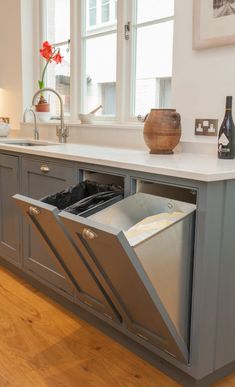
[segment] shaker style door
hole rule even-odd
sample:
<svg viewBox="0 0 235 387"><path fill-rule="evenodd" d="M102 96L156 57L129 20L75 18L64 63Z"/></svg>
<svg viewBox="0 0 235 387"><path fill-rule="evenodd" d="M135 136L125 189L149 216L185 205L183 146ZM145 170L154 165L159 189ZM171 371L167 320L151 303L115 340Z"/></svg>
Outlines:
<svg viewBox="0 0 235 387"><path fill-rule="evenodd" d="M22 159L22 194L33 199L39 199L45 196L66 188L66 187L74 184L74 169L72 165L66 165L62 163L48 160L25 158ZM42 244L40 239L37 234L31 226L25 222L23 222L23 265L24 269L36 276L38 280L42 281L48 285L54 287L65 295L70 297L72 294L72 288L65 279L60 269L55 264Z"/></svg>
<svg viewBox="0 0 235 387"><path fill-rule="evenodd" d="M49 255L58 268L64 275L72 286L75 287L80 305L111 320L120 321L120 316L113 305L109 297L90 268L82 254L74 245L64 229L62 224L58 216L58 211L56 207L47 204L21 195L15 195L14 198L18 206L24 215L27 221L33 228L43 245Z"/></svg>
<svg viewBox="0 0 235 387"><path fill-rule="evenodd" d="M64 211L58 214L66 229L74 240L87 262L92 262L99 270L102 275L103 283L107 283L111 291L111 295L112 301L122 316L128 329L142 340L149 343L184 362L188 362L188 349L187 344L177 330L162 302L157 292L139 261L133 249L129 244L123 232L109 226L100 224L88 218L87 219L67 213Z"/></svg>
<svg viewBox="0 0 235 387"><path fill-rule="evenodd" d="M20 265L20 215L18 212L12 197L15 193L19 191L19 175L18 156L13 156L5 155L1 154L0 157L0 255L1 257L10 261L15 264Z"/></svg>

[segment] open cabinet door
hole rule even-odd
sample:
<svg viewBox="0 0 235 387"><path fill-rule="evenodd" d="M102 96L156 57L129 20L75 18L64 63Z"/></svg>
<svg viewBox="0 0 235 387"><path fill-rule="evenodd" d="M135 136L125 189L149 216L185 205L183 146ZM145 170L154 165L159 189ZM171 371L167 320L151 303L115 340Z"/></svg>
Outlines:
<svg viewBox="0 0 235 387"><path fill-rule="evenodd" d="M16 194L13 198L28 222L32 225L49 254L52 260L62 269L65 276L76 290L81 305L107 318L119 322L121 318L110 298L89 266L83 256L74 245L74 243L67 234L58 216L58 211L56 207L47 204L40 201Z"/></svg>
<svg viewBox="0 0 235 387"><path fill-rule="evenodd" d="M98 223L88 218L87 219L67 213L64 211L58 214L66 229L74 240L87 262L93 262L101 273L103 278L103 283L107 283L111 291L111 295L112 301L122 316L128 329L133 333L140 338L180 360L187 363L188 359L188 344L182 337L177 330L152 283L140 263L133 249L129 244L123 232L109 226Z"/></svg>

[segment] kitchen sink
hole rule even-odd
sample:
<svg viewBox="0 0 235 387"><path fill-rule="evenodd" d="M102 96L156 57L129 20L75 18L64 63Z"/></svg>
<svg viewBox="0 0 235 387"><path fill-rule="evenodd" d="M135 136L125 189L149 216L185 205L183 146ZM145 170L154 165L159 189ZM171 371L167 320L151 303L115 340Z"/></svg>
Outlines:
<svg viewBox="0 0 235 387"><path fill-rule="evenodd" d="M42 146L58 145L60 143L53 143L45 141L29 140L25 139L19 140L20 139L16 140L12 139L13 140L8 140L0 141L0 143L6 144L9 145L23 146L27 147Z"/></svg>

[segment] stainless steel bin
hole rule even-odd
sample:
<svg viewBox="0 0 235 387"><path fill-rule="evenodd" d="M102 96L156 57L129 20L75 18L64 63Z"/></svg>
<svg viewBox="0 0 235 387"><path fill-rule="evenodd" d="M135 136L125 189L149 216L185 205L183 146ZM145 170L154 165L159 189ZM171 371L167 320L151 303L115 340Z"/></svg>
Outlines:
<svg viewBox="0 0 235 387"><path fill-rule="evenodd" d="M191 274L193 243L193 233L195 205L142 193L137 193L89 217L90 220L123 230L129 243L133 248L144 270L156 291L175 326L182 337L187 341L189 315L191 284ZM127 231L143 219L158 214L163 214L165 213L173 216L166 217L165 226L155 228L159 225L154 220L146 232L146 227L143 227L143 234L138 233L138 237L134 238Z"/></svg>

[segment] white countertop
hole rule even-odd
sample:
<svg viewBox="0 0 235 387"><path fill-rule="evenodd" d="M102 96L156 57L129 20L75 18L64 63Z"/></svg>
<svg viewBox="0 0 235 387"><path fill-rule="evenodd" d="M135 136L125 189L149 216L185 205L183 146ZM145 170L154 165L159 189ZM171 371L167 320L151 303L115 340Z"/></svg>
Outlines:
<svg viewBox="0 0 235 387"><path fill-rule="evenodd" d="M139 150L125 149L78 144L63 144L44 146L36 146L32 147L20 146L9 144L4 144L4 140L0 139L0 150L4 151L12 151L29 155L47 157L93 164L121 168L130 170L157 174L203 181L209 182L222 180L235 179L235 160L218 160L216 153L212 154L188 153L184 152L171 155L150 155L146 150Z"/></svg>

